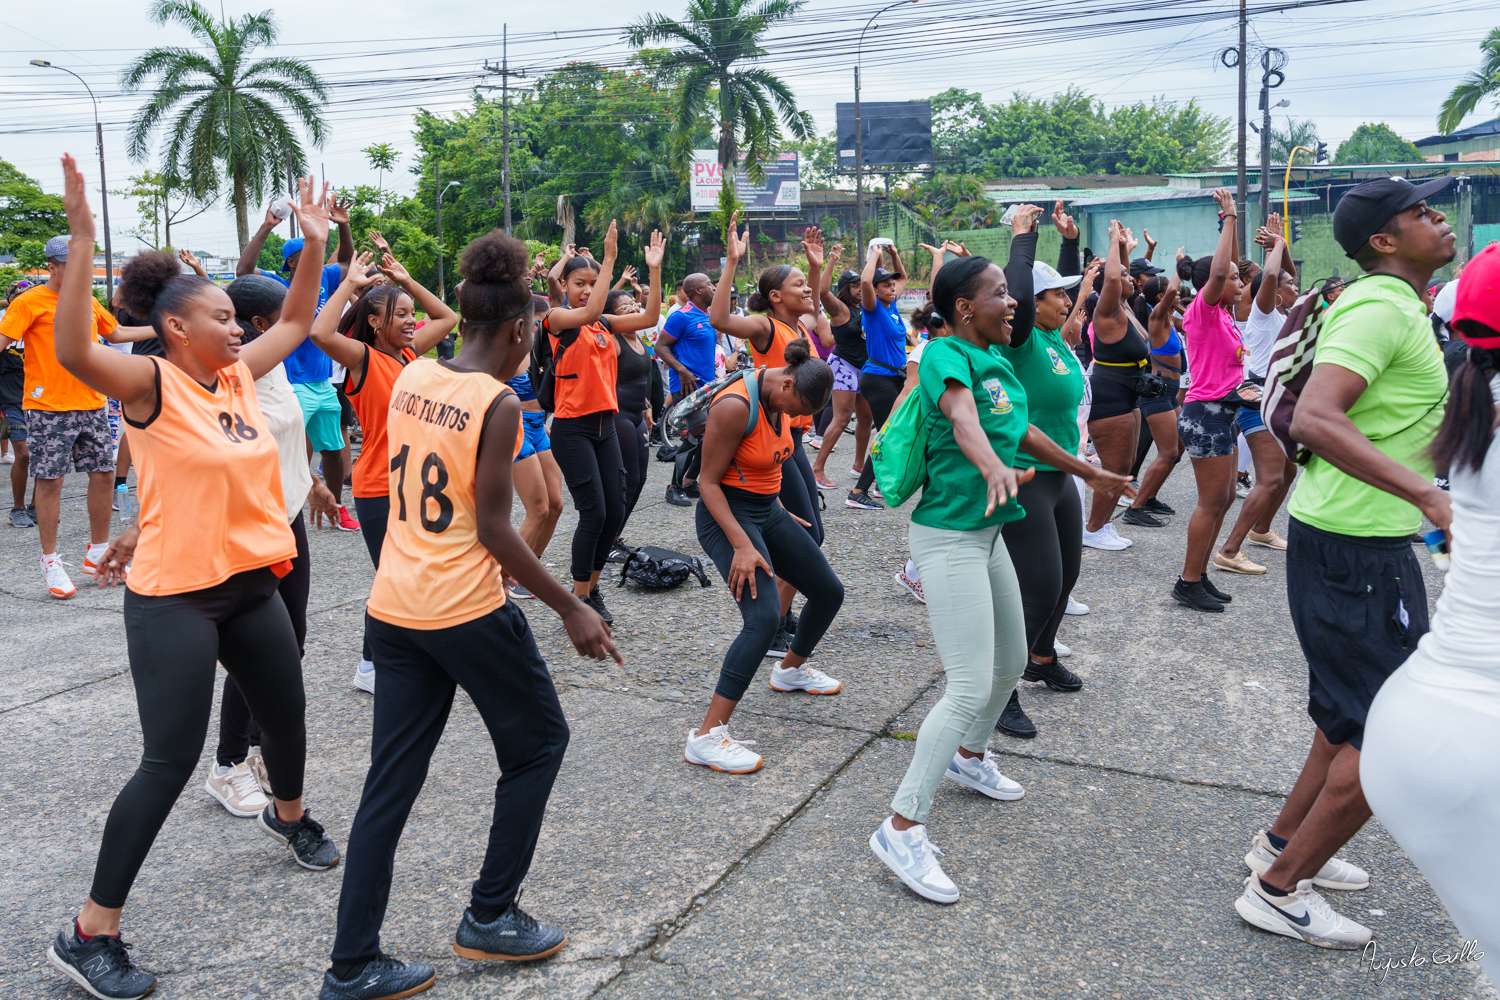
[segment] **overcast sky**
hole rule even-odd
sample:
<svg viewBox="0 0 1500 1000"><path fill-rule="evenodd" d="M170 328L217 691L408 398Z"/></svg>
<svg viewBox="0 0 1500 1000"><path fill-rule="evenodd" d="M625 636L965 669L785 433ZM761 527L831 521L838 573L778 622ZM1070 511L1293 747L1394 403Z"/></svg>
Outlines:
<svg viewBox="0 0 1500 1000"><path fill-rule="evenodd" d="M306 59L335 86L329 113L333 136L309 157L336 184L376 183L359 149L388 140L407 153L386 183L412 191L410 117L418 106L441 112L463 107L482 76L485 59L500 60L502 22L509 21L511 63L536 75L572 59L621 60L625 51L614 31L627 17L608 5L385 0L354 5L320 0L270 4L282 27L277 53ZM866 36L862 55L864 100L923 98L953 85L976 90L993 102L1020 90L1043 96L1075 83L1114 106L1160 95L1180 101L1195 97L1215 114L1235 115L1236 75L1217 63L1217 52L1236 41L1235 22L1206 17L1096 38L1057 37L1050 23L1039 30L1034 19L1049 3L966 0L964 25L957 24L952 0L930 0L885 13ZM1385 121L1411 140L1434 133L1438 106L1455 83L1479 62L1478 42L1500 19L1490 0L1438 0L1414 16L1401 0L1362 0L1259 17L1252 21L1251 44L1280 46L1289 54L1286 83L1272 97L1292 102L1282 113L1312 119L1332 147L1364 121ZM39 57L80 73L99 97L111 189L142 168L124 154L124 127L143 98L119 93L119 69L150 45L189 43L186 31L149 24L143 2L69 4L65 17L22 17L13 5L0 14L0 155L60 194L59 154L72 151L91 173L95 161L91 107L80 83L62 73L27 65ZM836 102L852 100L853 51L859 28L846 19L881 5L809 0L803 21L777 33L768 66L787 80L823 130L832 127ZM214 208L178 229L173 243L220 255L235 252L233 213ZM123 232L137 222L132 202L116 197L110 203L115 249L141 245ZM796 47L798 36L848 27L847 43ZM653 1L632 11L681 14L683 3ZM223 0L230 17L262 8L261 3ZM1199 13L1234 9L1228 0L1193 0ZM1483 105L1468 123L1495 116L1494 107ZM1161 6L1142 4L1140 17L1160 14ZM1252 82L1249 111L1254 121L1257 83ZM1034 23L1007 27L1025 15Z"/></svg>

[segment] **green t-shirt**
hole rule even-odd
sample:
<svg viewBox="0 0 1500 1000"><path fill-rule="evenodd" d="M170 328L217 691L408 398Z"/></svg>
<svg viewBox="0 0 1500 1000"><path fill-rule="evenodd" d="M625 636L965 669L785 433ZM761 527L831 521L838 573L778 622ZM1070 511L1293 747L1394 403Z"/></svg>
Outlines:
<svg viewBox="0 0 1500 1000"><path fill-rule="evenodd" d="M1433 465L1426 453L1441 423L1448 382L1442 355L1433 335L1432 325L1411 285L1397 277L1373 274L1354 283L1337 298L1319 334L1313 365L1336 364L1365 378L1367 387L1347 413L1352 422L1383 453L1425 478L1433 476ZM1420 528L1423 516L1414 505L1347 475L1315 455L1299 480L1287 508L1297 519L1326 531L1353 536L1397 536L1411 534Z"/></svg>
<svg viewBox="0 0 1500 1000"><path fill-rule="evenodd" d="M911 520L928 527L966 531L992 526L1024 517L1025 512L1015 498L1000 506L986 519L987 487L983 476L963 453L955 439L951 422L941 413L937 403L951 379L972 389L980 422L997 457L1007 465L1014 465L1017 447L1028 428L1027 392L1008 363L996 352L980 349L954 335L929 342L919 363L919 389L924 407L937 414L925 446L929 477Z"/></svg>
<svg viewBox="0 0 1500 1000"><path fill-rule="evenodd" d="M1060 332L1035 329L1019 348L1003 347L999 352L1010 364L1025 390L1030 421L1069 454L1078 453L1080 438L1078 410L1084 394L1084 376L1076 355L1063 339ZM1017 450L1014 465L1019 468L1035 467L1039 471L1060 471L1035 459L1023 450Z"/></svg>

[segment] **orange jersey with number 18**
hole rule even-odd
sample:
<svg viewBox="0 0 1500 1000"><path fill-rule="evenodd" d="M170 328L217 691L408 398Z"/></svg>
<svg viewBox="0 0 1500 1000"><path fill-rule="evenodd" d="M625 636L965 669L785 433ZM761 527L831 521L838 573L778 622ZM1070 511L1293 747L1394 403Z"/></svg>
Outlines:
<svg viewBox="0 0 1500 1000"><path fill-rule="evenodd" d="M500 566L478 538L474 481L481 433L491 408L509 387L488 374L453 371L432 360L421 359L408 364L393 383L386 419L390 498L386 540L367 608L372 617L403 628L430 630L452 627L479 618L504 605L506 601ZM518 453L523 434L520 430L513 455Z"/></svg>

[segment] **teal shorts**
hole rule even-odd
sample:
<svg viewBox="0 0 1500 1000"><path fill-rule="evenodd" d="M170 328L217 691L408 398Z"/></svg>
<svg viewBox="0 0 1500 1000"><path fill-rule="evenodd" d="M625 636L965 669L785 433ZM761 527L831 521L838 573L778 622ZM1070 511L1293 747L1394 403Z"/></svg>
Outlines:
<svg viewBox="0 0 1500 1000"><path fill-rule="evenodd" d="M306 432L314 450L320 452L341 451L344 445L341 423L341 406L337 394L329 380L319 382L305 383L293 383L292 387L302 408Z"/></svg>

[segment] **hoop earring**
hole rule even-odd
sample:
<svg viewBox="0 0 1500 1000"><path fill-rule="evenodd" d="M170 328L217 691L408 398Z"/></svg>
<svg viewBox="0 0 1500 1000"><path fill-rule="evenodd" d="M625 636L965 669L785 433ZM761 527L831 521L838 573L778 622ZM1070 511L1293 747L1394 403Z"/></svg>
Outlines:
<svg viewBox="0 0 1500 1000"><path fill-rule="evenodd" d="M185 335L182 339L182 345L185 347L189 345L188 339Z"/></svg>
<svg viewBox="0 0 1500 1000"><path fill-rule="evenodd" d="M964 322L967 326L967 324L971 323L972 318L972 314L965 314L964 318Z"/></svg>

